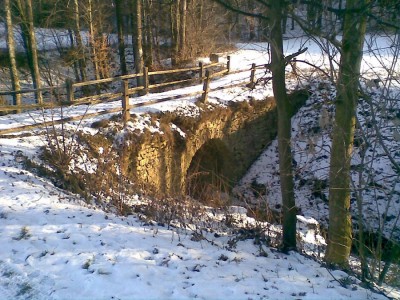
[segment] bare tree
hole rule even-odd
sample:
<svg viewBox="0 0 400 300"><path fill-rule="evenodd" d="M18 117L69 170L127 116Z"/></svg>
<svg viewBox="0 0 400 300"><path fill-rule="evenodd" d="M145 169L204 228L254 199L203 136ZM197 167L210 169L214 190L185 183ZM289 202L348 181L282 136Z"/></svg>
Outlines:
<svg viewBox="0 0 400 300"><path fill-rule="evenodd" d="M186 34L187 14L187 0L181 0L180 5L180 21L179 26L180 24L179 33L179 50L185 57L186 38Z"/></svg>
<svg viewBox="0 0 400 300"><path fill-rule="evenodd" d="M336 113L334 126L330 164L329 187L329 216L328 245L325 258L327 262L343 266L347 266L352 244L352 225L350 213L350 170L356 120L356 110L358 99L358 85L359 81L363 47L365 36L367 21L367 8L368 0L346 0L343 37L341 44L341 58L339 68L339 75L337 83L337 96L335 102Z"/></svg>
<svg viewBox="0 0 400 300"><path fill-rule="evenodd" d="M292 158L291 145L291 120L292 108L286 92L285 66L296 54L285 57L283 51L282 18L286 3L279 1L262 1L266 15L262 15L258 14L253 11L246 11L242 8L234 5L231 2L222 0L215 0L228 9L250 17L263 19L267 21L270 28L269 40L271 49L271 62L269 67L272 73L272 81L274 96L277 104L278 116L278 138L279 160L281 188L283 212L283 232L282 251L296 250L296 214L297 210L295 205Z"/></svg>
<svg viewBox="0 0 400 300"><path fill-rule="evenodd" d="M141 0L132 0L133 16L132 14L133 31L132 40L133 38L134 55L135 69L136 73L141 73L143 69L144 65L143 50L143 43L142 20L142 7ZM138 76L137 79L137 86L143 86L143 81L142 77Z"/></svg>
<svg viewBox="0 0 400 300"><path fill-rule="evenodd" d="M87 80L86 68L85 51L85 50L80 31L81 30L80 21L80 13L78 0L74 0L73 5L73 14L74 26L74 30L73 30L77 46L78 58L78 63L82 82Z"/></svg>
<svg viewBox="0 0 400 300"><path fill-rule="evenodd" d="M12 89L17 92L21 90L16 60L16 54L14 36L13 30L12 13L11 9L10 0L5 0L5 7L7 31L7 43L10 62L10 69L11 77ZM13 105L21 105L21 94L17 93L13 95Z"/></svg>
<svg viewBox="0 0 400 300"><path fill-rule="evenodd" d="M174 1L171 1L170 8L171 33L171 47L172 51L171 56L171 62L173 66L177 64L179 60L179 56L180 34L180 20L181 22L180 13L180 1L182 0L178 0Z"/></svg>
<svg viewBox="0 0 400 300"><path fill-rule="evenodd" d="M143 45L144 53L143 51L145 65L151 69L153 67L154 61L153 55L154 49L153 25L153 20L151 12L152 12L153 6L153 1L151 0L145 0L144 2L143 13L144 28L143 33Z"/></svg>
<svg viewBox="0 0 400 300"><path fill-rule="evenodd" d="M123 0L115 0L115 4L116 20L117 24L118 42L119 57L120 63L121 74L123 75L127 74L127 68L125 50L124 30L123 29L123 16L122 12L123 6Z"/></svg>
<svg viewBox="0 0 400 300"><path fill-rule="evenodd" d="M269 24L271 31L270 35L271 53L271 67L273 82L273 92L277 103L278 115L278 146L281 186L283 213L283 250L292 250L296 249L296 216L297 210L295 204L292 161L291 142L291 117L292 109L286 93L285 72L286 61L283 52L282 17L285 5L282 1L271 1L270 5Z"/></svg>
<svg viewBox="0 0 400 300"><path fill-rule="evenodd" d="M88 5L87 9L88 15L89 37L90 48L95 78L96 80L100 79L99 60L98 62L97 55L97 47L96 43L97 29L95 29L93 10L94 9L92 0L88 0Z"/></svg>
<svg viewBox="0 0 400 300"><path fill-rule="evenodd" d="M20 23L21 31L27 56L33 82L34 89L38 90L35 93L36 102L40 104L43 102L42 94L40 90L41 86L41 79L39 70L39 66L37 46L33 20L32 0L16 0L17 7L20 18Z"/></svg>

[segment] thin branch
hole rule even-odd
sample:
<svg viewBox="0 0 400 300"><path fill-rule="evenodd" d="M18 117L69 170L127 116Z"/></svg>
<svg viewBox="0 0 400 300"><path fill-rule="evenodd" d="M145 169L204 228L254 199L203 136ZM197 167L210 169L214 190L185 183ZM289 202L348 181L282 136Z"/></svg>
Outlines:
<svg viewBox="0 0 400 300"><path fill-rule="evenodd" d="M340 51L341 47L341 43L340 41L336 39L336 33L334 32L331 34L322 32L321 30L312 29L303 22L303 20L293 13L289 14L296 22L304 32L311 36L314 35L321 37L327 40L333 45Z"/></svg>
<svg viewBox="0 0 400 300"><path fill-rule="evenodd" d="M393 23L385 21L378 17L373 14L369 13L368 12L368 17L369 17L377 22L377 24L383 25L387 27L393 28L397 30L399 30L400 28L400 26L397 25Z"/></svg>
<svg viewBox="0 0 400 300"><path fill-rule="evenodd" d="M258 18L260 19L269 21L269 18L264 15L260 13L259 14L255 13L250 13L252 12L245 11L237 7L235 7L229 3L225 2L227 1L217 0L213 0L216 2L227 9L240 14L247 16Z"/></svg>
<svg viewBox="0 0 400 300"><path fill-rule="evenodd" d="M304 60L297 60L296 58L295 62L303 63L308 65L316 69L324 74L327 78L331 78L330 73L329 75L326 71L314 64Z"/></svg>
<svg viewBox="0 0 400 300"><path fill-rule="evenodd" d="M289 64L293 59L294 58L302 54L308 50L308 48L306 47L302 49L300 49L296 52L285 57L285 65Z"/></svg>

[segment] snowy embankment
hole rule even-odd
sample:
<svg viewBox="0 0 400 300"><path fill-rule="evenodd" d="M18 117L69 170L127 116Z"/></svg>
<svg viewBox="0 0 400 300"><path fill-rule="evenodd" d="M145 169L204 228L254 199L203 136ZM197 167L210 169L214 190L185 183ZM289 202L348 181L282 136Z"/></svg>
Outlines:
<svg viewBox="0 0 400 300"><path fill-rule="evenodd" d="M363 288L356 279L341 271L329 271L315 261L296 253L285 255L263 245L255 245L252 239L237 240L227 232L201 232L178 229L171 230L152 222L142 221L136 216L121 217L87 205L78 197L57 188L48 181L24 169L24 156L38 160L40 147L46 144L45 134L40 130L33 136L21 136L0 139L0 242L2 246L0 253L0 299L227 299L385 299L385 297ZM238 88L210 93L210 102L223 105L229 101L242 101L250 98L261 99L272 94L270 84L251 91L245 88ZM178 110L195 113L198 108L194 104L196 98L189 97L181 100L162 103L132 110L137 117L132 127L139 126L147 116L147 112ZM242 45L242 49L232 54L232 68L246 68L253 62L260 65L269 61L263 44L257 49ZM304 217L300 217L301 235L305 249L316 252L324 242L314 231L312 216L319 220L317 215L308 214L303 210ZM0 128L30 123L44 116L31 114L0 116ZM63 111L64 115L80 113L90 110L98 110L107 105L118 107L120 102L93 106L79 106ZM95 119L89 119L79 123L70 123L67 127L97 134L97 130L89 127ZM255 165L247 176L260 178L275 171L276 159L272 166L262 166L264 173L255 174L254 170L262 171ZM246 216L242 208L235 216L243 226L254 223L253 219ZM302 112L314 113L312 108L320 107L318 99L313 99ZM239 75L230 75L212 84L234 83ZM302 127L296 117L293 122L293 134L297 138ZM309 43L309 52L303 58L319 56L317 50ZM288 53L297 51L301 42L288 43ZM302 201L311 202L306 194L296 196L300 207ZM288 85L292 90L302 83L295 80ZM320 122L313 114L307 119L311 122ZM323 148L319 141L315 140L316 148ZM265 154L277 152L270 147ZM52 113L55 118L59 111L53 109ZM146 96L155 99L161 94ZM394 289L391 296L400 296ZM178 92L187 93L191 87ZM145 99L134 98L131 103ZM302 157L295 156L299 164ZM305 146L306 142L302 141L299 147Z"/></svg>
<svg viewBox="0 0 400 300"><path fill-rule="evenodd" d="M228 243L233 236L203 232L205 239L199 238L193 231L169 230L154 223L143 223L134 216L122 217L85 205L76 197L56 188L48 182L23 169L19 153L34 146L34 137L20 139L18 144L0 144L1 161L0 172L0 241L2 248L0 255L0 299L194 299L296 299L386 299L381 295L375 294L359 286L357 280L340 271L329 271L314 261L299 254L294 253L287 255L277 252L264 246L254 245L252 239ZM245 221L252 222L244 215L240 215Z"/></svg>
<svg viewBox="0 0 400 300"><path fill-rule="evenodd" d="M351 162L352 174L351 210L354 223L358 220L359 200L362 204L364 230L370 232L382 232L385 237L400 242L400 175L397 168L400 164L400 76L398 72L400 63L390 55L391 51L398 51L399 37L392 39L386 37L373 41L368 37L363 58L361 88L363 92L360 99L357 111L357 124L353 157ZM296 204L303 215L314 218L326 227L328 223L328 190L329 164L334 114L335 88L331 82L318 78L312 78L308 83L311 95L305 106L292 119L292 148L294 159ZM277 141L274 141L253 165L237 189L251 198L261 197L272 208L280 209L281 197L279 175ZM253 191L248 188L255 183L265 185L265 195L252 195ZM316 51L309 54L310 61L315 61ZM370 78L377 78L381 81L378 87ZM388 72L392 68L393 72Z"/></svg>

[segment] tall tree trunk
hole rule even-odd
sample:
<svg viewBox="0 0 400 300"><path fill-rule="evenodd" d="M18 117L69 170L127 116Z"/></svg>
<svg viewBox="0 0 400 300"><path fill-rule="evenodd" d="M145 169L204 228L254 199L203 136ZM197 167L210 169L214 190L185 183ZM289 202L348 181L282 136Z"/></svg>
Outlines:
<svg viewBox="0 0 400 300"><path fill-rule="evenodd" d="M126 76L127 72L127 68L125 50L124 30L123 29L123 19L122 8L123 0L115 0L115 8L117 25L118 39L118 45L119 55L121 74Z"/></svg>
<svg viewBox="0 0 400 300"><path fill-rule="evenodd" d="M179 61L179 55L180 33L180 0L176 0L176 1L171 3L170 9L171 31L171 46L172 50L171 57L171 62L172 66L175 66Z"/></svg>
<svg viewBox="0 0 400 300"><path fill-rule="evenodd" d="M132 0L133 8L133 14L132 18L133 28L133 34L134 56L134 60L136 73L141 73L143 69L144 65L143 57L142 32L142 9L141 0ZM137 86L143 86L143 77L137 77Z"/></svg>
<svg viewBox="0 0 400 300"><path fill-rule="evenodd" d="M40 104L43 102L42 93L39 89L41 88L40 76L38 58L36 39L34 29L33 17L32 4L32 0L17 0L16 2L21 19L21 32L24 42L26 52L31 73L33 84L34 89L39 90L35 92L36 102Z"/></svg>
<svg viewBox="0 0 400 300"><path fill-rule="evenodd" d="M344 22L344 28L341 51L341 56L337 86L337 95L335 103L336 112L331 153L329 181L329 216L328 245L325 258L328 263L336 264L342 266L347 266L352 243L352 227L350 213L350 167L356 120L356 109L358 98L358 88L362 55L362 51L366 28L366 14L364 10L369 0L347 0Z"/></svg>
<svg viewBox="0 0 400 300"><path fill-rule="evenodd" d="M253 17L247 17L247 19L249 26L249 39L250 41L255 39L256 35L255 30L256 24L255 26L256 19ZM255 12L255 3L249 0L248 5L249 12L254 14Z"/></svg>
<svg viewBox="0 0 400 300"><path fill-rule="evenodd" d="M93 5L92 0L88 0L88 11L89 33L90 47L95 78L96 80L100 79L100 75L99 64L96 45L96 41L97 29L96 31L94 27L93 12Z"/></svg>
<svg viewBox="0 0 400 300"><path fill-rule="evenodd" d="M282 251L296 250L296 210L294 192L293 174L292 165L291 138L291 115L292 109L286 92L285 79L285 60L283 52L282 21L282 15L285 4L280 1L271 1L270 11L269 11L271 34L270 38L271 52L271 65L273 90L277 105L278 117L278 145L281 189L283 212L283 234Z"/></svg>
<svg viewBox="0 0 400 300"><path fill-rule="evenodd" d="M12 88L13 90L18 92L21 89L16 60L14 36L13 31L12 15L10 3L10 0L5 0L6 23L7 33L7 43L10 62L10 68ZM13 94L13 105L21 105L21 94Z"/></svg>
<svg viewBox="0 0 400 300"><path fill-rule="evenodd" d="M166 19L158 18L157 17L155 21L156 25L156 28L154 32L153 37L154 42L153 43L155 47L154 48L155 59L160 66L161 62L161 58L160 39L160 30L163 26L162 25ZM163 5L161 2L162 1L157 1L157 8L156 8L158 11L162 11Z"/></svg>
<svg viewBox="0 0 400 300"><path fill-rule="evenodd" d="M74 21L75 25L74 32L76 42L78 50L79 56L78 63L82 82L87 81L86 67L85 52L81 34L80 33L80 20L79 5L78 0L74 0Z"/></svg>
<svg viewBox="0 0 400 300"><path fill-rule="evenodd" d="M74 59L73 62L72 66L74 71L75 79L76 82L78 82L80 81L79 72L79 68L78 61ZM75 47L73 31L74 30L68 29L68 34L70 42L70 49L71 51L75 51Z"/></svg>
<svg viewBox="0 0 400 300"><path fill-rule="evenodd" d="M146 66L150 68L152 67L154 63L153 56L153 41L152 20L151 15L152 5L151 0L145 0L144 2L143 13L143 19L145 23L144 28L144 40L143 38L144 46L143 44L144 52L144 61Z"/></svg>
<svg viewBox="0 0 400 300"><path fill-rule="evenodd" d="M180 34L179 41L179 48L178 50L180 54L181 58L186 58L186 52L185 54L186 48L185 50L186 44L186 33L187 13L187 0L181 0L180 4L180 20L179 27L180 25L179 34Z"/></svg>
<svg viewBox="0 0 400 300"><path fill-rule="evenodd" d="M34 88L36 89L40 89L41 87L41 79L39 69L37 46L35 34L34 29L33 15L32 4L32 0L26 0L26 7L28 19L29 29L29 33L28 31L29 37L32 60L33 78ZM41 104L43 102L42 93L43 92L37 91L35 94L36 99L37 103Z"/></svg>

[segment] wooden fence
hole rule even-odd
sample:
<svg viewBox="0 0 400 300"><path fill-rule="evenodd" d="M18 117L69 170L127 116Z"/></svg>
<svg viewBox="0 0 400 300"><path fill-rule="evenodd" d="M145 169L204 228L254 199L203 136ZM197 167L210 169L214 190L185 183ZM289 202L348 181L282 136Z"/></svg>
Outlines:
<svg viewBox="0 0 400 300"><path fill-rule="evenodd" d="M130 109L151 104L177 99L188 96L201 95L201 101L206 103L210 89L210 83L213 78L241 72L250 71L250 80L246 85L252 89L256 84L255 73L257 69L265 69L267 65L262 65L256 66L254 63L250 69L230 71L230 57L228 56L226 65L219 63L214 63L206 65L200 62L198 67L180 69L149 72L147 67L143 68L142 73L125 75L111 78L74 83L70 80L66 80L64 85L27 90L4 92L0 92L0 96L7 95L22 94L42 92L48 92L51 99L57 101L48 101L41 104L3 105L0 104L0 113L5 112L27 110L42 108L42 109L83 104L93 104L120 99L122 103L121 107L88 114L84 116L65 118L51 122L55 124L94 116L122 111L123 118L125 122L129 120L130 116ZM166 97L159 100L139 103L132 105L129 104L129 97L135 94L146 95L153 89L197 81L204 84L201 91L170 97ZM149 84L151 76L164 75L169 75L179 73L188 73L189 71L198 75L187 79L169 81L165 82ZM21 126L15 128L0 130L0 134L6 134L10 133L48 125L44 122L39 124ZM113 83L120 83L120 89L113 92L101 92L101 85L110 84ZM139 77L142 79L143 85L141 86L130 87L130 81ZM217 88L217 90L229 88L245 84L241 82L231 85ZM91 92L95 92L95 94L87 95ZM83 90L87 94L82 94ZM217 71L212 71L216 69L220 69Z"/></svg>
<svg viewBox="0 0 400 300"><path fill-rule="evenodd" d="M58 104L61 105L68 105L92 103L97 103L98 100L105 101L115 100L113 99L128 97L139 92L142 95L148 94L151 89L180 84L204 80L204 73L207 69L214 68L223 68L222 73L229 73L230 63L230 57L228 57L226 66L220 63L216 63L205 65L200 62L198 67L179 69L149 72L147 67L143 68L142 73L119 76L115 77L76 83L69 79L66 80L64 85L54 86L37 89L26 89L18 91L14 91L0 92L0 96L12 96L16 94L25 94L43 92L49 92L48 100L41 103L14 105L0 105L0 112L22 110L40 108L53 107ZM150 84L150 77L158 75L170 75L179 73L183 74L189 72L198 73L198 78L194 78L179 80ZM116 92L107 92L101 91L101 87L113 83L120 83L120 90ZM129 81L140 77L144 85L130 88ZM77 92L81 95L76 96Z"/></svg>

